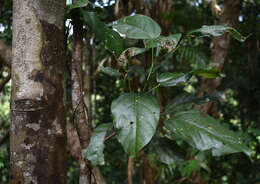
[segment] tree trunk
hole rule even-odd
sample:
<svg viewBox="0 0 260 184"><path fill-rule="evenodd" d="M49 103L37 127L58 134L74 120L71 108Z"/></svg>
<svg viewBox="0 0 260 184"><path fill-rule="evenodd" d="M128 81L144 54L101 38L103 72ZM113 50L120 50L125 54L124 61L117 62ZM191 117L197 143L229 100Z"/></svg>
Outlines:
<svg viewBox="0 0 260 184"><path fill-rule="evenodd" d="M214 63L218 68L221 71L223 71L225 62L227 60L229 47L231 46L231 37L228 33L218 38L213 42L213 46L211 50L211 57ZM241 0L225 0L224 3L224 10L220 17L220 21L219 23L223 25L235 26L237 24L242 2ZM217 78L215 79L203 79L201 83L201 88L199 94L200 98L201 97L203 96L205 92L211 94L220 86L221 82L221 78ZM199 107L206 113L212 114L212 115L216 116L217 110L216 104L211 102L209 102L202 106Z"/></svg>
<svg viewBox="0 0 260 184"><path fill-rule="evenodd" d="M86 115L87 110L85 107L83 97L83 80L82 71L83 49L83 27L82 23L77 17L73 17L73 39L72 46L73 50L72 55L72 70L71 74L72 84L72 105L74 113L73 115L75 124L79 135L80 142L82 149L86 149L89 144L91 136L91 126L87 116ZM88 168L90 163L84 157L80 163L80 175L79 184L91 184L91 174ZM72 1L74 2L74 4L77 0Z"/></svg>
<svg viewBox="0 0 260 184"><path fill-rule="evenodd" d="M11 106L11 118L10 139L11 159L10 184L66 184L66 114L64 102L65 84L64 86L65 60L64 29L65 0L58 0L54 1L48 0L13 0L13 30L12 67L12 83Z"/></svg>

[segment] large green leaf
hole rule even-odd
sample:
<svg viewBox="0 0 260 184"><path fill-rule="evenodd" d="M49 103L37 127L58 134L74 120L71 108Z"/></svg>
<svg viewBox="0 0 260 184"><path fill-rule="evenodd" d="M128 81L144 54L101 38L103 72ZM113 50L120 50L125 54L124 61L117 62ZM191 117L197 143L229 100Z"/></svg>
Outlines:
<svg viewBox="0 0 260 184"><path fill-rule="evenodd" d="M83 154L87 159L91 161L91 164L95 166L98 165L103 165L104 163L104 156L103 152L104 148L104 139L107 131L111 128L112 128L112 124L110 123L108 124L104 124L100 125L96 128L95 129L91 138L90 144L89 144L88 148L83 150Z"/></svg>
<svg viewBox="0 0 260 184"><path fill-rule="evenodd" d="M192 74L190 73L186 74L182 73L163 73L158 76L157 77L157 82L162 86L168 87L173 86L181 85L188 81L191 78Z"/></svg>
<svg viewBox="0 0 260 184"><path fill-rule="evenodd" d="M179 112L172 114L170 114L165 122L165 126L174 134L178 137L189 143L191 145L200 150L207 150L212 149L214 155L219 155L222 153L224 154L238 152L243 152L249 156L250 156L251 152L249 148L242 143L242 138L232 131L223 126L215 119L209 116L201 116L200 111L196 109L185 111ZM215 151L220 149L225 150L217 153ZM229 147L228 149L224 147Z"/></svg>
<svg viewBox="0 0 260 184"><path fill-rule="evenodd" d="M107 49L111 52L118 58L123 51L124 49L124 42L123 40L117 32L109 28L102 22L99 19L94 12L90 12L83 10L81 10L81 12L83 16L83 18L87 25L91 28L98 38L102 40L104 43Z"/></svg>
<svg viewBox="0 0 260 184"><path fill-rule="evenodd" d="M117 21L117 23L113 25L114 30L115 29L122 34L124 34L127 38L138 39L151 39L159 37L159 36L161 33L161 29L159 25L152 19L149 17L143 15L137 14L136 15L130 16L125 17Z"/></svg>
<svg viewBox="0 0 260 184"><path fill-rule="evenodd" d="M237 31L237 30L231 27L222 25L213 25L211 26L205 25L198 29L194 30L189 33L188 35L200 36L204 37L204 36L212 38L214 37L218 37L224 34L225 33L229 33L232 37L241 42L243 42L248 38L243 36Z"/></svg>
<svg viewBox="0 0 260 184"><path fill-rule="evenodd" d="M155 97L147 93L143 94L127 93L114 100L111 106L111 110L114 118L114 127L119 130L117 138L124 148L124 150L132 156L136 156L136 155L151 139L155 133L159 119L160 107Z"/></svg>

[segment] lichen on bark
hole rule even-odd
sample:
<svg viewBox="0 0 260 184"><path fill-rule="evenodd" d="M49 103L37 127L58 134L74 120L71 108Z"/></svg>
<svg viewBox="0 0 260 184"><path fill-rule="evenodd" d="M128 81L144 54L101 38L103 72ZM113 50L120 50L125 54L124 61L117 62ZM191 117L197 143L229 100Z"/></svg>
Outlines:
<svg viewBox="0 0 260 184"><path fill-rule="evenodd" d="M11 152L11 162L10 183L31 184L66 184L66 115L65 106L63 101L65 92L64 87L65 60L64 27L65 0L26 0L22 1L18 0L13 0L13 21L12 66L12 79L11 112L10 146Z"/></svg>

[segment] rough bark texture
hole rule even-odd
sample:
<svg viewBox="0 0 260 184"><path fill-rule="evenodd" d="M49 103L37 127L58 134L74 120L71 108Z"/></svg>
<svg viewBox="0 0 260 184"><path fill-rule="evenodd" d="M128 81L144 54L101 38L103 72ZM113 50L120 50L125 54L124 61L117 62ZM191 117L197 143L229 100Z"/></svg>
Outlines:
<svg viewBox="0 0 260 184"><path fill-rule="evenodd" d="M91 128L90 123L86 115L87 109L85 109L83 97L83 78L82 74L83 46L83 26L80 20L76 16L73 20L73 39L72 46L73 50L72 55L72 70L71 74L72 84L72 105L74 113L74 122L76 126L79 136L80 143L82 148L85 149L88 147L90 141L91 135ZM91 183L91 174L88 168L89 162L84 158L80 163L80 177L79 184L84 184ZM72 2L76 2L75 0Z"/></svg>
<svg viewBox="0 0 260 184"><path fill-rule="evenodd" d="M10 139L11 159L10 184L66 184L66 113L64 103L64 96L65 88L64 84L65 62L64 31L65 0L13 0L13 26L12 71L11 118Z"/></svg>
<svg viewBox="0 0 260 184"><path fill-rule="evenodd" d="M82 149L80 143L79 137L77 131L75 130L71 124L72 123L67 122L67 132L68 144L70 151L72 157L77 160L78 163L81 167L81 165L85 165L86 160L83 158L82 153ZM92 170L93 173L92 174L96 177L92 177L92 183L101 184L106 184L106 183L101 173L97 167L94 168ZM81 178L80 182L85 182L87 180L82 180Z"/></svg>
<svg viewBox="0 0 260 184"><path fill-rule="evenodd" d="M228 51L231 44L231 36L227 34L224 35L218 38L213 42L213 46L211 50L212 52L211 56L214 63L219 69L221 71L223 71L224 66L225 62L227 59L228 55ZM225 0L224 3L224 10L220 17L220 21L219 24L226 25L234 26L237 24L242 2L241 0ZM218 78L214 79L206 79L202 80L201 85L201 89L199 93L200 98L201 97L203 96L205 92L211 94L220 86L221 82L221 78ZM216 104L215 104L211 102L199 107L206 113L210 113L208 114L216 115L217 109Z"/></svg>

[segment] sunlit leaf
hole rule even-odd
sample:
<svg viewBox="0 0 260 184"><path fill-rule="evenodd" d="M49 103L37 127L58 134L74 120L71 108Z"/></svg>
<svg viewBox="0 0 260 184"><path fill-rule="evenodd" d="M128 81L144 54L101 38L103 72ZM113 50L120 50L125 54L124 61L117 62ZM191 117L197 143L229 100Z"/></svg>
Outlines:
<svg viewBox="0 0 260 184"><path fill-rule="evenodd" d="M157 77L157 82L162 86L168 87L173 86L181 85L188 81L191 77L192 76L191 73L186 74L182 73L163 73L158 76Z"/></svg>
<svg viewBox="0 0 260 184"><path fill-rule="evenodd" d="M125 151L129 153L131 156L135 156L152 138L156 131L157 126L159 119L160 107L155 97L147 93L143 94L127 93L114 100L111 106L111 110L114 118L114 127L118 130L118 134L117 138L122 145Z"/></svg>
<svg viewBox="0 0 260 184"><path fill-rule="evenodd" d="M94 129L93 135L92 135L90 143L87 149L83 150L83 154L87 159L91 161L91 164L95 166L98 165L104 165L104 156L103 152L104 148L104 139L107 131L111 128L112 128L112 124L111 123L107 124L109 123L105 124L103 124Z"/></svg>
<svg viewBox="0 0 260 184"><path fill-rule="evenodd" d="M115 29L119 32L124 35L128 38L137 39L151 39L159 37L159 36L161 33L161 29L159 25L152 19L149 17L143 15L137 14L134 15L125 17L117 21L118 22L114 24L113 27Z"/></svg>
<svg viewBox="0 0 260 184"><path fill-rule="evenodd" d="M196 148L202 151L211 149L213 150L222 148L225 146L230 148L225 150L223 153L227 154L227 151L232 151L228 153L240 152L244 152L246 155L250 156L251 152L249 148L242 142L242 138L232 131L221 125L219 121L209 116L200 116L201 112L195 108L191 110L185 111L175 113L168 115L166 122L165 120L165 125L171 132L191 145ZM220 154L220 152L217 153Z"/></svg>

